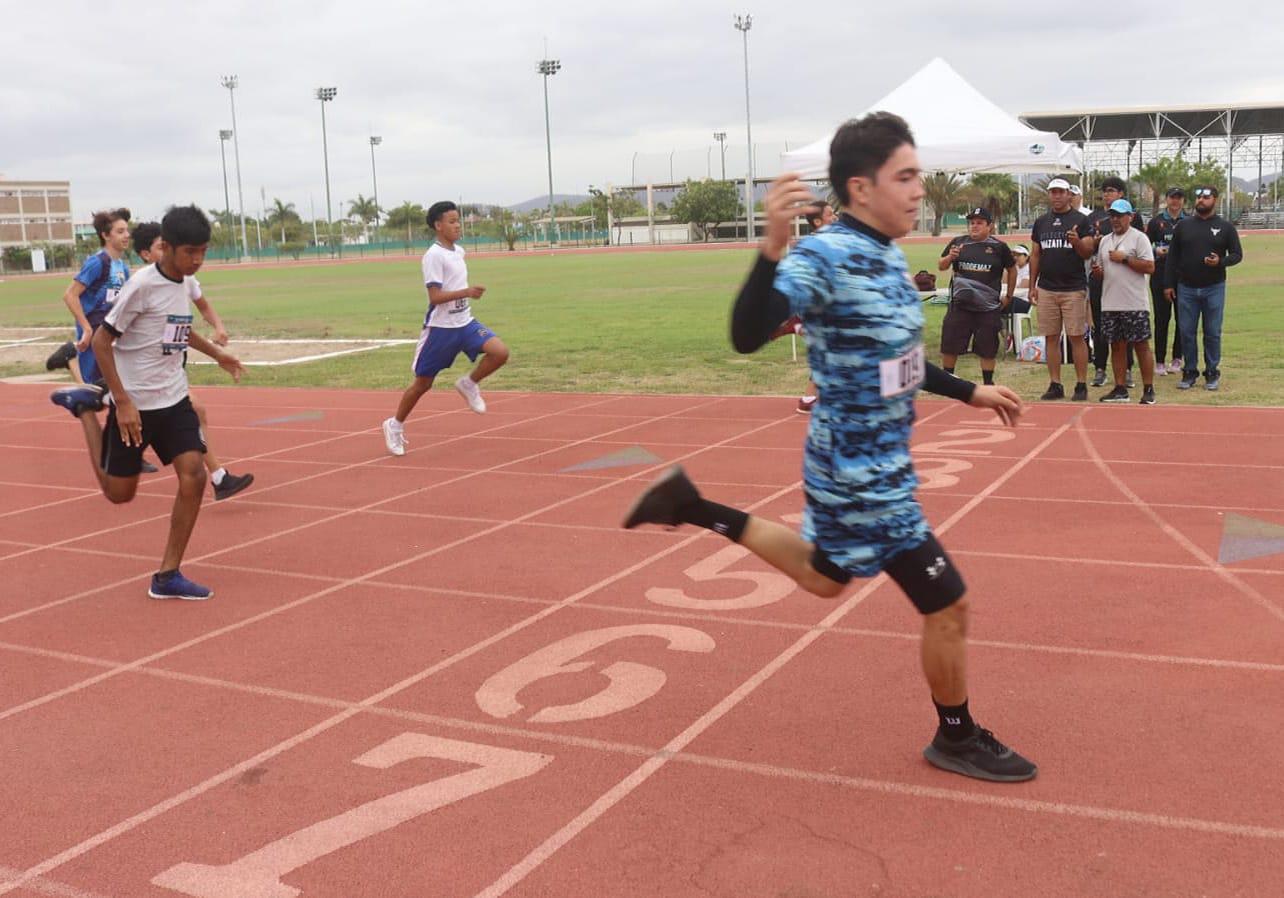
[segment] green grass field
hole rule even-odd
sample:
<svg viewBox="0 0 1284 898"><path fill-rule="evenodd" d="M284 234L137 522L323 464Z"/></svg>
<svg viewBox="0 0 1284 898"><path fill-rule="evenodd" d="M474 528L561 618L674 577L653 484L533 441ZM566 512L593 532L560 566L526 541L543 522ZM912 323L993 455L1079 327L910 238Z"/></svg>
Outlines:
<svg viewBox="0 0 1284 898"><path fill-rule="evenodd" d="M476 316L502 335L513 351L512 362L489 382L492 388L575 391L791 394L801 389L807 378L805 363L792 363L787 338L748 358L736 355L727 338L729 306L753 255L745 250L706 251L472 258L469 263L471 282L487 286L487 295L475 303ZM201 281L234 337L417 337L425 303L417 259L324 266L302 264L202 271ZM1176 391L1176 377L1158 380L1161 402L1284 405L1284 311L1278 295L1284 282L1284 236L1250 234L1243 239L1247 261L1230 272L1223 346L1223 392ZM247 380L258 385L399 388L408 381L409 346L296 365L252 368ZM0 283L0 327L63 325L70 319L59 298L66 282L59 278L12 278ZM1047 383L1044 367L1001 360L998 378L1033 400ZM934 270L941 244L912 244L905 247L912 270ZM938 345L943 306L927 305L929 356ZM5 361L0 350L0 376L33 373L38 369ZM191 369L194 382L222 382L223 373L204 367ZM974 358L961 360L959 374L979 379Z"/></svg>

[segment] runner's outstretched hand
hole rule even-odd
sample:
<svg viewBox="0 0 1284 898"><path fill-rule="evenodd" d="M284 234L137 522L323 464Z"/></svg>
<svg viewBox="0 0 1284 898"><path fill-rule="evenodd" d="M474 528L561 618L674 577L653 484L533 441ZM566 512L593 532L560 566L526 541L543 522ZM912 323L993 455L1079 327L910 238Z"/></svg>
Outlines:
<svg viewBox="0 0 1284 898"><path fill-rule="evenodd" d="M1020 397L1010 388L1000 385L983 385L977 386L968 404L974 407L992 409L1006 426L1013 427L1024 410Z"/></svg>

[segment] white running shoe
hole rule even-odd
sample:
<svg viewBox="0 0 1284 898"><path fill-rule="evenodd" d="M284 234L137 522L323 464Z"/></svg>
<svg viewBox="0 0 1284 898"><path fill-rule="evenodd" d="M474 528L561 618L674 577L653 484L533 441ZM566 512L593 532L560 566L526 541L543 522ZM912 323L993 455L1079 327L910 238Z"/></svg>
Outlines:
<svg viewBox="0 0 1284 898"><path fill-rule="evenodd" d="M407 442L402 426L393 417L382 422L382 429L387 450L392 456L404 456Z"/></svg>
<svg viewBox="0 0 1284 898"><path fill-rule="evenodd" d="M1170 373L1180 373L1183 371L1184 365L1182 358L1175 358L1170 361L1168 369Z"/></svg>
<svg viewBox="0 0 1284 898"><path fill-rule="evenodd" d="M466 374L455 382L456 389L464 398L469 406L475 413L482 414L486 412L486 405L478 385Z"/></svg>

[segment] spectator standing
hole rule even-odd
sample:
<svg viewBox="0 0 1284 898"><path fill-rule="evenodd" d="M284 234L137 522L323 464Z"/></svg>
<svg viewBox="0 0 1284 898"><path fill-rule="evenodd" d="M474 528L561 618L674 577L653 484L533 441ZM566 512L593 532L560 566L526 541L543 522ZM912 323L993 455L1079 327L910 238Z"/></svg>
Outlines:
<svg viewBox="0 0 1284 898"><path fill-rule="evenodd" d="M1243 255L1236 227L1215 213L1219 190L1214 186L1202 186L1195 189L1195 214L1180 221L1174 229L1165 266L1165 294L1178 303L1178 321L1181 335L1183 368L1179 389L1191 389L1198 379L1198 327L1202 317L1205 388L1214 392L1220 388L1221 336L1225 302L1226 269L1241 262Z"/></svg>
<svg viewBox="0 0 1284 898"><path fill-rule="evenodd" d="M1165 296L1165 267L1171 241L1177 223L1188 216L1184 209L1185 194L1181 187L1173 187L1166 192L1166 208L1149 221L1147 231L1155 256L1156 269L1150 280L1154 315L1154 346L1156 361L1156 375L1182 372L1182 356L1180 342L1180 324L1178 304ZM1173 335L1171 355L1171 367L1165 367L1168 329L1171 320Z"/></svg>
<svg viewBox="0 0 1284 898"><path fill-rule="evenodd" d="M1126 199L1116 199L1107 210L1112 230L1097 240L1096 263L1102 274L1102 303L1100 340L1111 345L1114 389L1100 398L1101 403L1128 402L1130 398L1126 378L1125 351L1130 347L1140 363L1143 385L1142 405L1154 404L1154 359L1149 343L1151 328L1146 279L1155 269L1153 249L1146 235L1132 227L1134 208Z"/></svg>
<svg viewBox="0 0 1284 898"><path fill-rule="evenodd" d="M1057 400L1065 398L1061 377L1062 352L1060 337L1064 330L1072 356L1077 379L1072 397L1074 401L1087 401L1087 348L1084 338L1087 322L1087 280L1084 262L1092 255L1094 243L1086 216L1071 208L1070 184L1062 178L1054 178L1047 186L1051 209L1036 220L1032 230L1029 300L1032 306L1037 306L1039 331L1044 336L1050 383L1041 400Z"/></svg>

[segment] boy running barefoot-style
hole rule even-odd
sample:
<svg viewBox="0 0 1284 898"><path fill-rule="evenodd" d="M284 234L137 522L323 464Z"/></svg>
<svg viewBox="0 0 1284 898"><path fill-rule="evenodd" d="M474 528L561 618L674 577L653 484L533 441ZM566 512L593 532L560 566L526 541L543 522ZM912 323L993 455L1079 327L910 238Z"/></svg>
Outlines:
<svg viewBox="0 0 1284 898"><path fill-rule="evenodd" d="M124 286L102 326L95 333L91 344L110 393L106 426L100 430L94 412L103 407L103 390L93 385L63 388L50 395L53 402L70 410L81 422L96 478L104 495L113 503L131 502L136 492L144 447L151 445L163 464L173 465L179 483L160 569L151 579L150 597L196 600L211 598L212 590L185 578L179 568L198 515L207 477L201 460L206 449L198 418L190 400L183 359L189 345L212 358L237 381L243 372L240 361L193 331L189 281L203 263L211 235L210 222L196 206L170 208L162 222L162 260L139 271Z"/></svg>
<svg viewBox="0 0 1284 898"><path fill-rule="evenodd" d="M216 500L226 499L242 491L253 483L253 474L236 475L227 470L221 463L207 442L203 461L208 472ZM153 222L144 222L135 227L132 237L135 252L146 264L157 264L163 255L163 244L160 224ZM189 297L196 306L202 317L214 331L213 342L222 348L227 346L229 337L216 311L204 295L199 281L194 277L187 277L184 282ZM200 421L202 432L208 438L208 425L206 409L189 390L189 398ZM184 367L187 356L184 352Z"/></svg>
<svg viewBox="0 0 1284 898"><path fill-rule="evenodd" d="M457 379L454 385L475 413L485 413L486 406L478 384L505 364L509 357L509 350L500 338L473 317L469 301L481 298L485 291L483 286L469 286L464 248L457 243L463 233L458 207L450 200L433 203L427 214L427 223L435 234L435 241L422 258L422 271L430 305L412 363L413 382L403 393L394 417L384 420L382 428L388 453L399 456L405 454L406 441L403 425L420 398L431 388L438 373L450 367L461 351L472 361L482 356L473 371Z"/></svg>
<svg viewBox="0 0 1284 898"><path fill-rule="evenodd" d="M805 506L802 533L704 498L679 467L670 468L630 509L622 526L691 524L722 534L793 578L804 589L822 597L837 597L854 578L888 573L922 617L921 664L938 720L937 732L922 753L935 767L983 780L1014 782L1034 778L1038 768L973 721L968 706L967 639L968 605L962 578L929 526L914 495L917 482L909 445L916 393L920 388L994 411L1005 424L1014 425L1022 410L1020 399L1007 387L966 382L927 362L923 343L924 315L903 254L893 241L911 231L923 194L916 148L908 125L894 114L876 113L840 126L830 146L830 181L843 209L839 221L803 239L785 256L793 220L819 202L794 174L778 177L765 199L767 224L759 256L734 306L731 337L738 352L753 352L766 343L774 326L791 313L801 316L808 338L809 363L820 395L810 419L803 466Z"/></svg>

